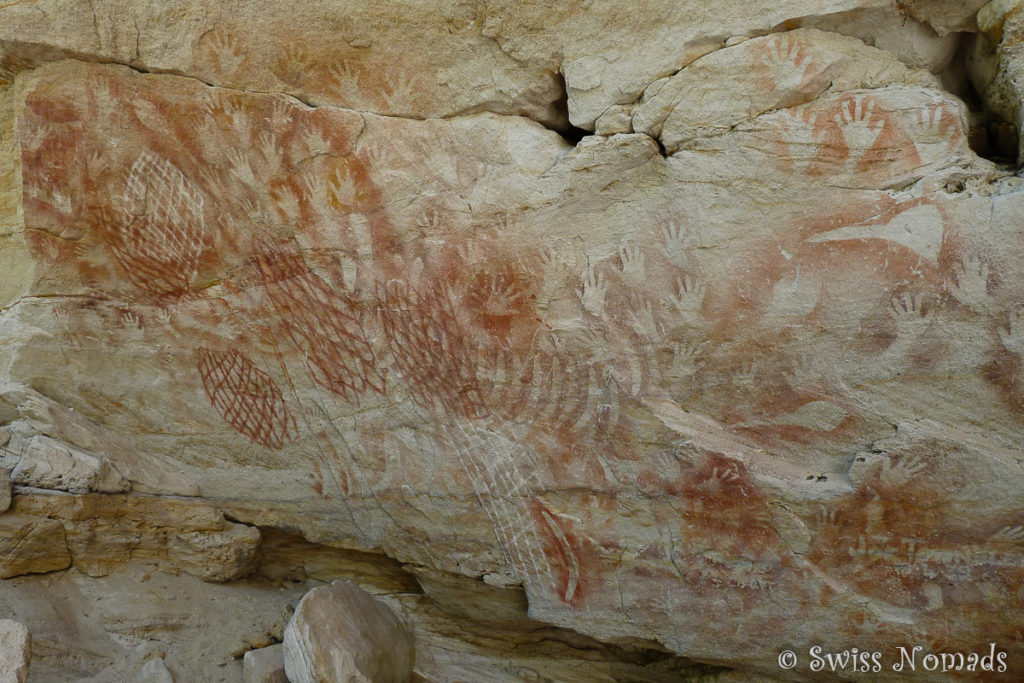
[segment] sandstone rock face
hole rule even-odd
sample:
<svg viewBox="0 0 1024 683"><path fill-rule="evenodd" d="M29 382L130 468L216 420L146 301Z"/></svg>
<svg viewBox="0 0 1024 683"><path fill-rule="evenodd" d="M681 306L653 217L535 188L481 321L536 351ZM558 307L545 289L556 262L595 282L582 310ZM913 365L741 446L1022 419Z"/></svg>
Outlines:
<svg viewBox="0 0 1024 683"><path fill-rule="evenodd" d="M655 84L650 97L644 97L633 115L633 129L660 138L669 153L700 140L721 135L770 111L787 109L800 118L827 117L830 98L822 96L829 92L844 93L899 84L921 84L926 95L934 91L933 77L926 73L915 73L883 51L869 47L859 40L813 29L799 29L749 40L728 49L711 53L664 81ZM807 108L799 106L811 102L823 102L808 115Z"/></svg>
<svg viewBox="0 0 1024 683"><path fill-rule="evenodd" d="M58 521L39 517L14 514L5 514L0 519L0 579L32 573L43 573L66 568L71 564L71 557L67 545L64 527Z"/></svg>
<svg viewBox="0 0 1024 683"><path fill-rule="evenodd" d="M0 5L0 477L10 472L14 499L0 518L0 576L41 587L49 571L85 587L142 566L179 581L232 582L269 602L259 580L290 586L348 576L329 548L361 554L359 580L415 624L418 674L437 679L672 677L721 674L814 677L808 649L880 651L889 678L900 646L938 652L1006 652L1009 681L1024 671L1024 497L1024 187L1018 173L1024 32L1020 3L860 0L586 3L387 3L383 2L139 3L40 1ZM148 660L212 681L185 635L167 653L130 654L142 625L120 639L117 659L50 658L47 669L135 677ZM559 635L522 656L531 628ZM798 654L795 671L778 667L783 650ZM83 638L76 653L112 647ZM107 622L82 631L104 639Z"/></svg>
<svg viewBox="0 0 1024 683"><path fill-rule="evenodd" d="M313 589L303 597L285 631L283 644L285 673L292 683L318 683L330 681L401 683L411 680L414 658L412 634L387 606L375 599L350 581Z"/></svg>
<svg viewBox="0 0 1024 683"><path fill-rule="evenodd" d="M103 459L65 445L49 437L35 434L24 444L17 464L10 476L14 483L33 487L76 492L86 492L92 490L102 492L122 492L131 486ZM11 444L11 448L17 448L16 444Z"/></svg>
<svg viewBox="0 0 1024 683"><path fill-rule="evenodd" d="M31 657L31 637L27 628L22 624L11 620L3 619L0 623L0 680L4 683L24 683L27 679Z"/></svg>
<svg viewBox="0 0 1024 683"><path fill-rule="evenodd" d="M128 562L154 563L169 571L183 571L210 581L228 581L248 575L254 566L261 533L256 528L227 521L219 511L207 504L155 497L102 495L74 496L26 492L16 497L12 514L0 516L0 525L7 520L22 520L22 524L31 524L28 538L39 534L39 545L60 539L48 555L41 547L39 561L51 560L61 565L43 570L62 569L73 563L76 568L92 576L104 576L115 566ZM67 549L64 555L55 551L59 548ZM24 572L10 570L8 576ZM20 550L14 557L22 558Z"/></svg>

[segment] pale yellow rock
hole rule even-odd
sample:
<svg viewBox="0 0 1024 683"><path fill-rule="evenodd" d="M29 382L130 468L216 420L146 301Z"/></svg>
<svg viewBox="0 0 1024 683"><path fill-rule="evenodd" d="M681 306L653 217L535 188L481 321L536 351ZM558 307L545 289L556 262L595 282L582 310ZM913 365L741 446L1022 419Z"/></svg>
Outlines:
<svg viewBox="0 0 1024 683"><path fill-rule="evenodd" d="M168 670L177 681L242 680L242 653L256 644L266 644L281 636L289 615L287 608L301 597L303 590L264 582L213 584L187 574L171 575L142 564L117 566L109 576L92 578L73 570L48 575L30 575L0 582L0 599L6 616L12 616L11 605L18 606L18 619L33 631L32 680L77 680L138 681L147 665L156 677ZM160 664L147 664L156 658Z"/></svg>
<svg viewBox="0 0 1024 683"><path fill-rule="evenodd" d="M227 523L224 531L205 532L169 531L165 559L172 565L207 581L231 581L247 575L254 569L260 537L259 529L243 525Z"/></svg>
<svg viewBox="0 0 1024 683"><path fill-rule="evenodd" d="M310 0L299 5L275 0L257 7L244 3L182 5L169 12L161 3L134 3L129 10L113 0L67 9L54 0L4 6L0 45L15 69L75 54L152 71L191 74L217 85L261 91L285 91L311 103L340 105L380 113L423 118L485 110L505 114L522 114L556 127L566 124L555 103L559 96L558 72L566 79L571 123L589 130L607 106L632 102L652 79L675 71L734 36L764 34L793 17L823 16L891 5L891 0L800 0L783 5L765 0L720 2L713 6L694 0L668 5L650 0L631 4L626 12L620 6L595 4L584 9L535 3L487 3L480 6L446 3L333 2Z"/></svg>
<svg viewBox="0 0 1024 683"><path fill-rule="evenodd" d="M1017 144L1016 161L1024 157L1024 112L1024 92L1019 83L1019 73L1024 64L1024 5L1015 0L992 0L979 10L977 17L979 31L984 32L977 37L969 66L972 83L985 102L986 106L1014 130ZM1007 149L1010 137L999 142L998 135L990 132L989 136L1004 148L998 151L1001 155L1014 154Z"/></svg>
<svg viewBox="0 0 1024 683"><path fill-rule="evenodd" d="M677 71L698 58L721 47L729 38L740 35L762 35L785 23L791 17L828 15L864 8L888 6L889 2L881 0L816 0L782 4L767 1L741 2L729 0L711 5L704 2L660 3L644 0L627 6L593 4L587 11L579 12L568 6L550 7L544 4L519 3L489 8L488 19L495 25L494 38L510 55L555 55L561 54L560 72L565 76L570 122L591 131L596 120L609 105L629 103L637 99L651 81Z"/></svg>
<svg viewBox="0 0 1024 683"><path fill-rule="evenodd" d="M253 570L260 538L259 529L226 521L216 508L182 499L116 495L93 495L25 494L15 497L13 509L19 519L27 519L25 515L35 515L39 525L57 524L74 566L92 576L104 576L119 564L130 562L154 563L171 571L183 571L210 581L229 581L248 575ZM9 516L0 516L1 522Z"/></svg>
<svg viewBox="0 0 1024 683"><path fill-rule="evenodd" d="M64 527L60 521L15 513L0 514L0 579L32 573L43 573L64 569L71 565L71 555L68 549Z"/></svg>
<svg viewBox="0 0 1024 683"><path fill-rule="evenodd" d="M587 136L574 147L532 122L486 114L423 122L299 105L273 96L211 89L190 79L67 62L37 69L18 106L29 128L42 111L76 109L82 83L100 83L118 103L87 138L121 165L97 196L137 220L90 218L74 252L54 259L27 298L8 311L13 375L31 380L46 402L15 386L5 393L21 428L77 440L103 433L200 483L203 497L224 499L246 523L301 529L310 539L389 553L400 560L525 587L532 616L606 638L634 637L637 612L647 615L643 635L686 655L774 667L763 633L791 637L767 606L756 620L678 628L727 585L760 604L808 599L807 574L839 593L858 590L885 618L912 619L829 559L846 545L821 530L817 505L848 512L882 474L846 476L852 447L890 434L888 417L940 410L950 392L984 386L953 381L995 348L1018 349L1014 325L993 334L990 313L1013 305L1016 284L993 290L963 239L954 269L947 237L968 224L1009 245L1019 198L1009 185L997 202L933 191L967 174L992 172L966 146L962 106L925 75L918 85L904 84L899 63L885 58L879 72L846 74L863 89L825 92L806 103L765 111L666 159L650 134ZM69 511L38 503L38 513L65 519L76 565L96 575L130 559L229 578L247 571L255 531L230 527L211 512L192 527L182 511L202 504L127 496L81 496ZM934 315L964 331L935 368L908 375L934 339ZM1015 423L996 399L974 402L994 444L1013 438ZM52 156L29 154L31 201L63 207L61 187L39 181ZM145 130L172 130L180 117L201 127L183 129L195 158L140 133L124 111L145 120ZM32 214L35 239L48 240L83 223L55 210ZM941 308L899 288L906 279L949 293ZM1012 275L1019 266L1012 250L986 257L987 267ZM658 540L666 529L690 540L679 558ZM728 626L761 633L738 655ZM769 501L794 510L776 535ZM149 252L107 232L111 223L136 236ZM675 602L652 606L650 595L664 588ZM160 246L171 238L193 246L180 254ZM748 50L757 37L716 53ZM39 255L63 254L60 240Z"/></svg>
<svg viewBox="0 0 1024 683"><path fill-rule="evenodd" d="M105 427L42 395L30 387L14 383L1 383L0 388L0 415L7 413L7 421L12 423L3 433L8 435L16 433L15 446L8 448L4 457L12 469L21 461L14 454L26 452L26 443L32 443L40 432L69 442L64 449L68 454L79 453L79 458L93 463L98 457L90 453L102 453L101 461L91 466L95 473L92 478L106 490L121 491L132 489L141 493L161 493L189 496L199 494L198 486L181 473L153 456L132 446L113 430ZM42 436L43 443L49 443L50 436Z"/></svg>
<svg viewBox="0 0 1024 683"><path fill-rule="evenodd" d="M565 118L554 105L559 96L556 61L531 59L521 63L481 32L479 13L473 6L438 2L370 2L314 0L300 4L275 0L256 6L242 2L211 5L200 3L182 4L170 9L160 2L133 3L129 8L114 0L69 8L53 0L38 0L31 5L12 4L1 6L0 53L13 68L25 68L73 54L159 72L187 73L219 85L262 91L284 91L311 103L338 105L397 116L436 117L485 110L506 114L521 114L556 125Z"/></svg>
<svg viewBox="0 0 1024 683"><path fill-rule="evenodd" d="M978 10L976 20L978 30L995 38L997 42L1001 37L1003 26L1008 19L1012 19L1012 15L1019 10L1021 3L1017 0L991 0Z"/></svg>
<svg viewBox="0 0 1024 683"><path fill-rule="evenodd" d="M909 67L923 69L938 74L959 67L952 64L963 41L963 34L957 31L941 31L937 35L935 26L908 17L903 9L895 5L885 7L867 8L832 15L807 17L793 21L793 28L814 28L860 39L869 45L885 51ZM951 12L946 12L945 17L951 16Z"/></svg>
<svg viewBox="0 0 1024 683"><path fill-rule="evenodd" d="M11 607L18 606L17 618L31 628L36 646L32 661L33 677L50 680L93 677L111 681L135 681L148 660L159 657L179 681L244 680L244 653L279 642L295 605L309 589L300 570L283 583L267 581L268 576L214 585L186 574L171 575L140 564L117 566L108 577L91 578L74 570L44 575L27 575L0 583L0 616L15 616ZM432 595L446 602L442 605L422 598L411 575L405 575L404 584L375 584L383 566L401 573L398 563L378 555L372 564L368 555L312 546L292 538L291 558L319 567L319 581L348 577L415 620L417 630L431 636L417 642L417 669L425 679L513 680L529 670L566 683L612 683L617 680L684 680L690 675L708 670L682 660L665 662L663 653L618 648L528 620L522 589L489 589L499 596L484 596L474 580L449 574L445 591L437 589L438 579L432 581ZM500 604L496 614L487 615L487 602ZM276 559L280 543L267 556ZM518 611L503 606L517 601Z"/></svg>
<svg viewBox="0 0 1024 683"><path fill-rule="evenodd" d="M19 198L21 182L20 171L19 144L14 133L14 92L9 89L0 91L0 160L0 214L0 307L6 307L23 295L32 278L33 261L29 258L23 232L22 207Z"/></svg>

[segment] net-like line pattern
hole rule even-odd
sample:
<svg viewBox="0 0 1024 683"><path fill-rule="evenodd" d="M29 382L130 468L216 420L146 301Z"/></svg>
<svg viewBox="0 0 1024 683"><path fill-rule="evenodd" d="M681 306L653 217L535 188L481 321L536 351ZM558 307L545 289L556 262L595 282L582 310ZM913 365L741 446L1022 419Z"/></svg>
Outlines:
<svg viewBox="0 0 1024 683"><path fill-rule="evenodd" d="M519 578L531 587L542 591L557 590L557 584L542 542L529 510L533 494L532 477L523 473L518 463L529 464L523 447L508 439L486 429L449 423L444 431L464 471L469 478L478 500L490 519L507 563Z"/></svg>
<svg viewBox="0 0 1024 683"><path fill-rule="evenodd" d="M417 290L404 282L393 280L385 284L378 283L378 296L383 330L395 364L413 398L422 407L446 416L482 419L490 414L482 395L477 376L478 359L476 350L461 330L448 294L438 287L423 287Z"/></svg>
<svg viewBox="0 0 1024 683"><path fill-rule="evenodd" d="M571 349L560 353L545 348L533 349L524 362L517 363L508 348L493 348L480 353L478 376L482 394L493 415L504 422L526 424L547 432L594 433L600 413L614 402L611 389L602 385L599 371L589 359L579 360Z"/></svg>
<svg viewBox="0 0 1024 683"><path fill-rule="evenodd" d="M358 307L352 299L331 289L321 278L311 271L300 254L287 252L263 239L254 241L254 260L269 298L282 321L292 342L305 353L308 367L315 383L351 401L371 389L382 394L386 392L386 383L383 374L378 370L375 356L359 317Z"/></svg>
<svg viewBox="0 0 1024 683"><path fill-rule="evenodd" d="M239 432L249 437L255 442L272 449L279 449L296 435L297 425L284 400L281 392L273 378L255 366L252 361L236 350L216 352L201 346L197 352L196 362L204 388L211 403L224 420Z"/></svg>
<svg viewBox="0 0 1024 683"><path fill-rule="evenodd" d="M199 260L203 250L205 229L202 192L171 163L149 152L143 151L133 164L127 179L122 207L123 223L107 226L103 236L117 262L136 286L156 294L176 294L188 291L197 273Z"/></svg>

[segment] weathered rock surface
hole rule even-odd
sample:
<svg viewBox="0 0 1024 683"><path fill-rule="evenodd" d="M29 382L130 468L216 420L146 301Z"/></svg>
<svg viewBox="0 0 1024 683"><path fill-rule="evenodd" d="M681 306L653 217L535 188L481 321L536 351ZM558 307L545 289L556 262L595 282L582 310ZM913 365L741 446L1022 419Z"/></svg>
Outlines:
<svg viewBox="0 0 1024 683"><path fill-rule="evenodd" d="M174 678L166 666L162 658L153 658L148 660L142 667L138 678L137 679L138 683L174 683Z"/></svg>
<svg viewBox="0 0 1024 683"><path fill-rule="evenodd" d="M31 637L29 631L23 624L3 618L0 622L0 683L24 683L27 679L31 657Z"/></svg>
<svg viewBox="0 0 1024 683"><path fill-rule="evenodd" d="M458 575L437 574L430 578L428 596L420 590L416 579L387 557L315 546L286 534L268 532L259 572L249 579L227 583L208 583L186 574L175 576L141 564L117 565L108 576L92 578L75 571L17 577L0 583L0 617L14 616L34 624L33 677L45 681L77 680L135 681L150 658L160 658L177 681L242 681L244 653L280 642L292 610L309 588L337 578L350 579L411 619L422 638L417 639L417 670L428 680L516 680L542 671L549 679L574 683L623 680L679 681L698 674L715 681L722 670L697 665L659 650L603 644L570 631L559 629L528 619L525 595L520 588L498 588Z"/></svg>
<svg viewBox="0 0 1024 683"><path fill-rule="evenodd" d="M934 97L936 81L930 74L911 71L889 53L868 46L859 40L813 29L800 29L748 40L705 56L666 80L652 85L652 95L643 99L633 115L633 130L660 138L670 154L701 139L721 135L770 111L789 109L817 100L826 94L868 90L896 84L919 85L925 97ZM824 137L823 126L844 126L856 120L853 115L842 116L841 106L831 103L806 115L807 108L796 109L794 116L815 121L815 136ZM915 113L929 101L908 106ZM857 116L872 116L875 112L869 112Z"/></svg>
<svg viewBox="0 0 1024 683"><path fill-rule="evenodd" d="M50 399L24 384L0 381L0 415L8 425L0 434L0 441L4 448L0 453L0 466L26 471L26 478L18 483L51 487L81 493L89 491L112 492L131 490L136 492L194 496L199 492L198 486L160 459L137 450L135 446L112 430ZM63 448L58 442L66 442Z"/></svg>
<svg viewBox="0 0 1024 683"><path fill-rule="evenodd" d="M257 583L208 583L187 574L175 576L139 563L115 567L109 575L94 579L73 570L43 575L23 576L0 583L0 617L11 617L15 608L21 621L33 625L32 681L138 681L147 665L155 677L165 671L178 681L240 682L242 677L242 653L254 647L262 647L281 637L288 618L288 607L301 597L302 590ZM161 664L147 664L156 658Z"/></svg>
<svg viewBox="0 0 1024 683"><path fill-rule="evenodd" d="M23 444L11 443L9 449L19 452L18 463L11 474L12 483L33 487L81 493L90 491L107 492L122 492L130 489L130 484L114 470L106 460L66 445L49 437L36 434Z"/></svg>
<svg viewBox="0 0 1024 683"><path fill-rule="evenodd" d="M0 579L32 573L43 573L63 569L71 565L71 557L68 549L64 527L57 520L9 513L0 517Z"/></svg>
<svg viewBox="0 0 1024 683"><path fill-rule="evenodd" d="M430 679L554 678L704 675L694 660L759 676L813 677L807 649L883 651L889 678L899 645L952 652L1006 651L1011 681L1024 669L1024 498L1024 185L1014 165L1022 122L1020 3L860 0L592 3L238 3L35 2L0 5L0 467L15 483L10 511L0 514L0 575L37 587L55 570L78 591L117 592L104 575L128 576L141 565L204 596L250 593L279 607L260 582L289 586L292 603L312 585L346 577L352 562L416 631L417 673ZM151 660L188 680L212 680L212 648L181 636L173 653L130 653L139 625L103 660L109 615L84 630L73 655L46 657L46 671L133 677ZM778 668L781 650L799 654L795 671ZM326 546L364 553L340 562ZM539 628L557 644L528 640Z"/></svg>
<svg viewBox="0 0 1024 683"><path fill-rule="evenodd" d="M243 683L289 683L285 670L283 645L279 644L246 652L243 658Z"/></svg>
<svg viewBox="0 0 1024 683"><path fill-rule="evenodd" d="M349 580L314 589L302 597L285 631L283 644L285 673L292 683L318 683L326 681L370 681L382 683L404 683L411 680L415 658L412 633L385 604L378 601Z"/></svg>
<svg viewBox="0 0 1024 683"><path fill-rule="evenodd" d="M1018 132L1024 120L1022 105L1024 94L1019 75L1024 67L1024 6L1014 0L993 0L982 7L977 14L978 35L974 43L970 72L975 89L984 97L990 108L1003 120L1013 124ZM1024 136L1018 135L1018 144L1023 144ZM1017 160L1024 159L1018 147Z"/></svg>
<svg viewBox="0 0 1024 683"><path fill-rule="evenodd" d="M0 468L0 512L3 512L9 509L11 501L11 485L10 474L7 470Z"/></svg>
<svg viewBox="0 0 1024 683"><path fill-rule="evenodd" d="M263 92L286 92L316 106L326 104L384 114L417 118L444 117L483 111L527 116L557 127L564 124L566 113L558 103L563 78L568 90L568 113L573 124L589 130L607 107L634 101L651 81L677 70L736 36L763 35L797 17L826 17L871 8L896 8L891 0L792 0L783 6L767 0L671 4L645 0L624 7L602 2L583 9L539 3L433 3L306 0L300 4L276 0L255 6L242 2L184 4L170 11L162 3L134 3L128 9L115 0L101 0L68 9L55 0L7 5L0 40L7 77L40 63L66 57L127 64L145 71L186 74L219 86ZM946 30L947 3L922 3L917 13ZM955 9L954 31L975 14ZM894 23L905 19L894 13L885 17ZM942 4L944 12L929 11Z"/></svg>
<svg viewBox="0 0 1024 683"><path fill-rule="evenodd" d="M8 520L22 520L23 528L32 529L25 538L39 536L38 544L61 539L49 554L40 548L41 561L49 557L62 565L41 570L32 563L14 565L5 575L62 569L71 564L90 576L103 576L119 564L130 562L154 563L168 571L183 571L210 581L228 581L247 576L254 568L261 534L257 528L227 521L217 509L201 502L170 498L112 495L94 495L72 496L23 490L15 499L11 514L0 516L0 526ZM23 550L19 547L3 557L21 558ZM65 548L70 555L54 552L58 547ZM25 555L32 556L26 548Z"/></svg>

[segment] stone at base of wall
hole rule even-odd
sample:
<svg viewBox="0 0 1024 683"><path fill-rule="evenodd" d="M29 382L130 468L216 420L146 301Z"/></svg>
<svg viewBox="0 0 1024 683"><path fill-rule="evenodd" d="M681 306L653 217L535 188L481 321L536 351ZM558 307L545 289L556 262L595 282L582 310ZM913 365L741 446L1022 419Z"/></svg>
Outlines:
<svg viewBox="0 0 1024 683"><path fill-rule="evenodd" d="M283 647L280 643L268 647L247 651L243 658L243 683L289 683L285 672Z"/></svg>
<svg viewBox="0 0 1024 683"><path fill-rule="evenodd" d="M12 620L0 620L0 683L24 683L27 679L31 654L31 637L27 628L22 624Z"/></svg>
<svg viewBox="0 0 1024 683"><path fill-rule="evenodd" d="M288 679L294 683L313 683L324 680L353 681L373 681L377 683L402 683L412 680L414 657L412 632L385 604L375 599L349 580L313 589L303 597L285 631L284 642L284 663Z"/></svg>

